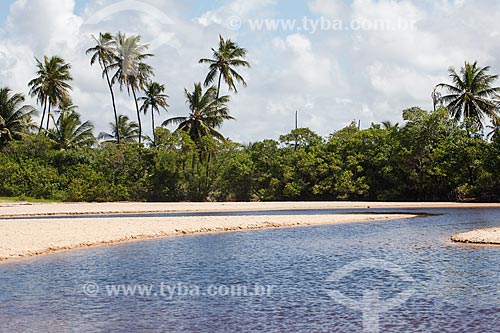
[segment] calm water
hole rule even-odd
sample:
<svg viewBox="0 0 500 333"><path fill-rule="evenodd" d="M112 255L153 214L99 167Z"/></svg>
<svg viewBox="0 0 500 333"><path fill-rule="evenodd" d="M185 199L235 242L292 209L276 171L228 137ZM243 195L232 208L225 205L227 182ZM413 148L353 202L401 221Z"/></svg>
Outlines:
<svg viewBox="0 0 500 333"><path fill-rule="evenodd" d="M379 323L379 332L500 332L500 248L474 248L450 244L446 240L451 234L476 228L500 226L500 209L476 210L428 210L424 212L442 215L399 221L261 231L159 240L63 253L30 260L0 265L0 332L322 332L363 332L363 327L374 329L373 323ZM130 296L108 294L114 287L137 285L152 288L150 294ZM246 286L248 295L228 291L232 286ZM349 305L341 298L329 296L335 292L352 301ZM399 304L388 305L391 300L400 300Z"/></svg>

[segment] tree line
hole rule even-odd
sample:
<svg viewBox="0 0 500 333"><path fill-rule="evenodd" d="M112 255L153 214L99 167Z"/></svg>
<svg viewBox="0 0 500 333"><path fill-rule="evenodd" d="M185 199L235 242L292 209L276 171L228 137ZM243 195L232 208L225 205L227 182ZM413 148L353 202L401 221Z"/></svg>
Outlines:
<svg viewBox="0 0 500 333"><path fill-rule="evenodd" d="M71 99L71 66L58 56L36 59L36 77L28 84L29 94L37 100L41 113L39 125L33 122L38 113L35 107L25 104L25 95L0 87L0 196L29 197L68 201L151 201L262 200L333 200L422 201L455 200L500 201L500 149L499 88L494 85L499 76L489 74L490 68L467 62L461 70L449 69L451 83L438 84L432 94L434 109L429 112L416 107L403 111L404 124L381 123L364 130L352 124L324 138L306 128L297 129L274 140L265 140L244 146L226 139L219 129L224 122L232 119L228 104L231 96L221 95L221 87L224 82L232 92L238 93L238 83L246 87L246 81L237 69L251 66L246 60L247 51L232 41L221 36L211 59L201 59L200 63L208 65L209 71L203 83L195 83L192 90L184 89L189 115L167 119L157 128L155 114L168 111L169 107L165 85L153 81L154 70L146 61L155 55L147 53L147 45L141 44L139 36L103 33L93 37L94 45L87 50L91 65L99 65L109 90L114 120L110 125L110 131L94 136L92 123L84 121ZM127 92L132 99L137 121L117 111L116 88ZM141 117L150 113L152 125L152 138L144 135ZM168 125L175 125L174 132L167 129Z"/></svg>

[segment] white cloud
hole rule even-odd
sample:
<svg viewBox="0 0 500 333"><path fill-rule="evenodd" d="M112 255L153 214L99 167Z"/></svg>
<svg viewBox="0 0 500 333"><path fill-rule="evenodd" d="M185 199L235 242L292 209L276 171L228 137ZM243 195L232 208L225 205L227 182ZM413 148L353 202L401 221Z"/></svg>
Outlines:
<svg viewBox="0 0 500 333"><path fill-rule="evenodd" d="M268 9L273 7L277 2L277 0L234 0L229 2L229 3L214 10L209 11L205 13L197 19L197 22L204 26L208 26L213 24L220 25L225 25L230 17L237 17L241 19L252 18L264 16L269 14Z"/></svg>
<svg viewBox="0 0 500 333"><path fill-rule="evenodd" d="M75 5L74 0L17 0L12 4L7 22L8 31L13 36L15 40L30 46L34 53L44 52L46 50L50 50L55 51L59 49L73 48L78 41L77 37L79 28L82 22L81 18L73 14Z"/></svg>
<svg viewBox="0 0 500 333"><path fill-rule="evenodd" d="M310 0L308 1L311 12L333 20L338 19L336 20L344 19L349 16L350 11L349 7L344 0Z"/></svg>

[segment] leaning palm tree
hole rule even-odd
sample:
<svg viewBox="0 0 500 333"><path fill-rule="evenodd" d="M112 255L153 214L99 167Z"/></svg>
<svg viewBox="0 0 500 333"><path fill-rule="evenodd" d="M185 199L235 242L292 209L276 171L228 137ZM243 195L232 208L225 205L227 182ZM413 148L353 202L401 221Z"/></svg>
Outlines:
<svg viewBox="0 0 500 333"><path fill-rule="evenodd" d="M499 75L488 75L490 67L478 67L476 61L472 64L467 62L458 74L453 67L449 71L452 84L441 83L437 87L445 90L447 94L441 97L443 103L449 111L451 117L458 121L466 121L471 123L479 130L483 130L485 118L487 117L493 120L498 119L499 101L500 87L493 86Z"/></svg>
<svg viewBox="0 0 500 333"><path fill-rule="evenodd" d="M93 132L94 127L92 123L88 121L83 123L80 119L80 114L74 111L64 111L60 113L58 120L55 123L55 127L47 132L49 138L54 141L58 149L63 150L80 147L91 146L95 143L95 139Z"/></svg>
<svg viewBox="0 0 500 333"><path fill-rule="evenodd" d="M110 123L111 133L103 132L99 133L98 139L108 143L118 143L118 135L120 135L121 143L133 143L138 141L139 133L139 127L137 123L129 120L129 117L121 114L118 118L118 128L114 123Z"/></svg>
<svg viewBox="0 0 500 333"><path fill-rule="evenodd" d="M176 117L166 120L162 126L174 125L178 125L177 131L183 131L187 132L193 141L199 144L202 137L209 136L214 137L222 141L226 140L218 130L225 120L235 119L229 115L229 111L227 105L229 101L229 96L225 96L217 97L217 88L212 86L204 93L200 82L194 85L194 90L191 94L186 88L185 93L190 112L189 116L185 117Z"/></svg>
<svg viewBox="0 0 500 333"><path fill-rule="evenodd" d="M166 111L169 106L166 100L170 96L164 94L165 86L160 84L156 82L152 82L148 84L144 90L145 96L139 98L139 101L142 101L141 111L145 114L147 114L148 110L151 109L152 124L153 136L153 146L157 145L156 144L155 123L155 119L154 115L155 111L160 115L160 108Z"/></svg>
<svg viewBox="0 0 500 333"><path fill-rule="evenodd" d="M36 98L37 100L43 108L43 112L39 132L43 127L43 122L47 112L46 130L48 130L49 125L49 121L51 117L51 108L60 104L62 100L69 98L69 92L72 88L68 81L74 80L70 73L71 65L58 56L49 57L45 56L43 63L35 57L38 69L36 78L29 82L30 91L30 95Z"/></svg>
<svg viewBox="0 0 500 333"><path fill-rule="evenodd" d="M115 45L114 55L110 65L108 66L109 70L115 70L112 80L112 84L118 82L120 85L120 89L126 88L128 93L132 93L134 99L139 127L139 143L141 142L142 134L142 124L139 105L137 99L137 91L143 89L154 74L153 68L142 61L154 55L146 53L149 45L140 44L141 36L135 36L127 37L125 34L119 33L114 37Z"/></svg>
<svg viewBox="0 0 500 333"><path fill-rule="evenodd" d="M98 62L102 70L102 77L106 79L107 84L110 91L111 97L115 120L115 127L119 129L118 122L119 122L114 92L113 88L113 84L109 74L109 67L112 63L114 56L114 52L116 44L116 41L110 33L99 33L99 37L92 36L95 46L87 50L85 54L92 54L91 61L91 66ZM117 143L120 144L120 132L117 132Z"/></svg>
<svg viewBox="0 0 500 333"><path fill-rule="evenodd" d="M24 95L18 93L13 95L9 88L0 88L0 141L7 141L20 138L23 133L28 133L33 129L34 125L32 122L32 117L37 114L36 109L29 105L24 105L25 99Z"/></svg>
<svg viewBox="0 0 500 333"><path fill-rule="evenodd" d="M243 86L247 86L247 84L243 77L236 71L236 67L246 67L250 68L252 66L244 59L247 53L246 49L239 47L236 43L229 39L225 40L220 34L219 39L219 46L217 50L212 48L213 54L213 59L202 59L198 62L204 64L204 63L209 64L209 72L204 83L205 87L211 86L215 81L218 75L217 95L217 99L220 95L220 91L222 78L228 86L230 91L233 91L237 93L236 82L243 84Z"/></svg>

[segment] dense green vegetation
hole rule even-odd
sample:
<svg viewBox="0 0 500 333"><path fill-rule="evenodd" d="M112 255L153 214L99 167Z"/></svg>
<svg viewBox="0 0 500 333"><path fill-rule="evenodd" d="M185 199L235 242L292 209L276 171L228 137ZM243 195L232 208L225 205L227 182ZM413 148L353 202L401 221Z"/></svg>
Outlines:
<svg viewBox="0 0 500 333"><path fill-rule="evenodd" d="M145 62L154 55L147 53L147 46L140 44L140 37L106 33L94 38L95 46L88 50L92 65L98 63L109 88L115 121L110 124L110 133L101 133L95 139L93 124L84 120L71 100L71 66L59 57L44 57L44 61L36 60L37 76L29 83L30 95L36 98L41 110L40 125L34 124L33 119L37 112L32 106L24 105L25 97L6 88L0 89L0 196L68 201L114 201L297 200L337 200L418 201L458 200L500 201L500 180L499 89L494 86L497 76L488 74L491 68L467 63L459 73L450 68L451 83L438 84L432 95L436 107L429 112L416 107L403 111L404 124L381 123L362 130L353 124L324 138L306 128L299 128L274 140L266 140L245 146L226 139L219 129L226 120L233 120L228 105L231 96L220 96L223 81L236 94L238 84L246 86L246 81L237 71L238 67L249 67L245 50L232 41L220 37L218 49L213 49L213 59L202 59L199 63L208 64L209 71L204 83L194 83L194 90L185 89L188 115L165 120L160 127L155 127L156 117L169 109L166 86L153 81L154 69ZM118 112L115 100L115 86L127 91L133 99L137 122ZM152 116L152 137L143 136L142 115ZM175 125L173 132L165 127Z"/></svg>

